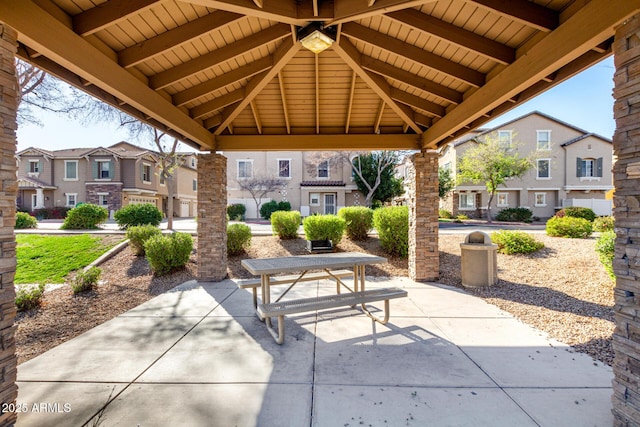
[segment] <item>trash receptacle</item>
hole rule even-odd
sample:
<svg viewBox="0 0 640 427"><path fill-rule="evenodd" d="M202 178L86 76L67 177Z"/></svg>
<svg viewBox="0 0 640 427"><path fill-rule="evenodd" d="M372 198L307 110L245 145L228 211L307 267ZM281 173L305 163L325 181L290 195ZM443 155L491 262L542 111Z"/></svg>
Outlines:
<svg viewBox="0 0 640 427"><path fill-rule="evenodd" d="M496 283L497 279L497 245L492 243L490 236L487 233L476 231L466 235L464 243L460 243L461 249L461 273L463 286L468 287L473 287L490 286Z"/></svg>

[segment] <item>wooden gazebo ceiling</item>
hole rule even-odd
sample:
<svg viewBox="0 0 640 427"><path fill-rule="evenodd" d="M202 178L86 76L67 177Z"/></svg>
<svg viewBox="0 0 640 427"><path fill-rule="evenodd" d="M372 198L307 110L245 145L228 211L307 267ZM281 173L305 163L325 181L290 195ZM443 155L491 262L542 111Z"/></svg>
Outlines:
<svg viewBox="0 0 640 427"><path fill-rule="evenodd" d="M358 149L435 148L544 91L611 54L614 27L640 10L640 0L445 0L433 1L355 0L0 0L0 20L18 30L20 46L18 56L140 119L168 131L197 148L207 150ZM297 38L297 30L315 21L336 32L336 43L317 55L303 48Z"/></svg>

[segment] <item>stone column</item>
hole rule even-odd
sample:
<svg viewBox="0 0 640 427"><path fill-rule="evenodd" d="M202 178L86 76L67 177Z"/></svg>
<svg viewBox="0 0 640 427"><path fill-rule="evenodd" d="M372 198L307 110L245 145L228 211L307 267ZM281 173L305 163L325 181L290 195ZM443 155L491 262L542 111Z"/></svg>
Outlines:
<svg viewBox="0 0 640 427"><path fill-rule="evenodd" d="M615 426L640 426L640 35L640 15L627 21L617 29L613 48L615 56L616 71L614 77L614 115L616 122L616 130L613 138L614 154L617 158L614 168L614 211L616 234L617 234L614 259L614 271L617 278L614 292L616 328L613 337L613 347L615 351L613 391L612 401Z"/></svg>
<svg viewBox="0 0 640 427"><path fill-rule="evenodd" d="M40 209L45 207L44 200L44 193L42 188L36 188L36 204L35 209Z"/></svg>
<svg viewBox="0 0 640 427"><path fill-rule="evenodd" d="M438 224L438 206L439 202L438 183L438 157L436 152L423 152L411 156L408 163L406 185L409 198L409 276L412 280L421 281L436 281L439 276Z"/></svg>
<svg viewBox="0 0 640 427"><path fill-rule="evenodd" d="M15 329L14 322L16 314L14 280L16 265L16 245L13 231L18 183L15 157L16 147L16 137L17 85L14 55L17 49L16 32L0 22L0 186L0 352L0 401L3 405L15 402L17 397L17 359L15 353ZM16 420L16 413L1 411L0 416L0 425L13 425Z"/></svg>
<svg viewBox="0 0 640 427"><path fill-rule="evenodd" d="M198 246L197 253L198 271L197 275L199 281L221 281L227 277L227 256L226 247L227 237L226 230L227 224L226 217L227 195L227 158L221 155L208 153L199 156L197 170L198 168L198 213L197 224Z"/></svg>

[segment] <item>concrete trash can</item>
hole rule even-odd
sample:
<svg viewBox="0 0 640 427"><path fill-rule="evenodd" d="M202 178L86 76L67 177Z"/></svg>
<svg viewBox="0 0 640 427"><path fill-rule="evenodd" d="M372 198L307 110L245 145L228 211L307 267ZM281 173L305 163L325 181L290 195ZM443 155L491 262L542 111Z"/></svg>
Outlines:
<svg viewBox="0 0 640 427"><path fill-rule="evenodd" d="M468 287L477 287L494 285L497 281L497 251L498 245L492 243L490 236L487 233L476 231L466 235L464 243L460 243L461 249L461 273L463 286Z"/></svg>

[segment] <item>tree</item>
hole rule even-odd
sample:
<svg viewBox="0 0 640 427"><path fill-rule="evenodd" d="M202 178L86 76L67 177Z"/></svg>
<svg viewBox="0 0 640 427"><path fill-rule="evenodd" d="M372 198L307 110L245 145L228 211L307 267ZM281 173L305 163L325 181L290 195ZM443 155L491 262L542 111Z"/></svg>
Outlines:
<svg viewBox="0 0 640 427"><path fill-rule="evenodd" d="M154 142L159 154L157 157L160 171L160 177L162 181L166 182L167 186L167 230L173 230L173 201L175 193L175 184L174 175L176 170L183 163L183 156L176 151L179 143L178 138L173 138L173 141L168 145L162 140L166 135L153 127L153 134Z"/></svg>
<svg viewBox="0 0 640 427"><path fill-rule="evenodd" d="M394 176L394 167L398 164L403 153L398 151L351 152L345 151L339 152L315 152L306 158L308 172L313 173L319 164L327 162L331 165L341 165L349 162L357 186L360 192L365 195L365 205L371 207L375 199L381 202L387 201L396 196L402 194L402 181Z"/></svg>
<svg viewBox="0 0 640 427"><path fill-rule="evenodd" d="M487 219L490 224L492 220L491 213L491 204L499 186L504 185L507 178L522 177L533 165L532 158L521 157L513 143L509 145L504 144L493 134L481 140L474 140L476 145L463 153L460 159L457 177L458 183L467 182L484 183L489 194L489 199L487 205Z"/></svg>
<svg viewBox="0 0 640 427"><path fill-rule="evenodd" d="M287 186L287 181L283 179L274 177L253 175L251 178L246 178L238 179L237 182L241 190L246 191L250 193L256 205L256 211L259 216L260 206L262 203L262 199L269 193L281 190Z"/></svg>
<svg viewBox="0 0 640 427"><path fill-rule="evenodd" d="M451 170L443 167L439 167L438 171L439 193L439 199L446 199L449 194L455 187L455 182L451 174Z"/></svg>

